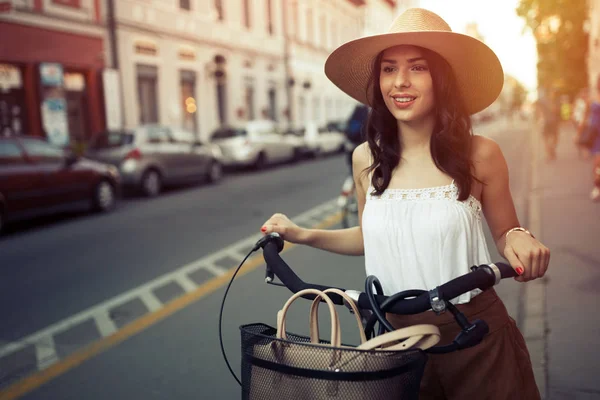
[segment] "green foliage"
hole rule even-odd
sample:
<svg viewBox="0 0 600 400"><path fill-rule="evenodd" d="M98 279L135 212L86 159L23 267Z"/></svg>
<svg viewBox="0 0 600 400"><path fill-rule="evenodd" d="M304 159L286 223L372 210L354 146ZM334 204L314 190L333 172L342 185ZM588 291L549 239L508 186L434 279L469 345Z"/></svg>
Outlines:
<svg viewBox="0 0 600 400"><path fill-rule="evenodd" d="M587 70L588 36L584 29L584 25L588 16L587 0L521 0L516 11L518 15L524 19L528 28L532 30L537 40L538 62L538 87L548 89L553 88L557 90L559 94L567 94L572 99L579 90L587 86Z"/></svg>

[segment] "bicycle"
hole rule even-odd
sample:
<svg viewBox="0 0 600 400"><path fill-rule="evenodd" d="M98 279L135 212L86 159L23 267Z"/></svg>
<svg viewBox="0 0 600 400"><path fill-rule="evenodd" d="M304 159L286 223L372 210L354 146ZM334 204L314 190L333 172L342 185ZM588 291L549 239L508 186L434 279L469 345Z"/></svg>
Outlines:
<svg viewBox="0 0 600 400"><path fill-rule="evenodd" d="M385 313L408 315L432 310L438 314L448 310L462 329L451 344L430 347L425 350L417 349L399 350L406 358L389 371L345 371L340 368L315 370L264 360L256 349L275 340L286 342L274 337L274 330L263 324L251 324L240 327L242 334L242 382L236 377L225 355L222 339L221 348L227 367L242 388L242 398L247 399L282 398L307 399L307 393L295 393L272 395L257 395L264 386L268 389L262 394L273 392L274 379L284 374L290 375L291 382L303 381L310 389L314 384L314 390L308 394L308 398L335 398L331 391L338 393L347 386L345 394L360 390L359 394L351 398L389 398L390 393L402 393L403 399L417 399L420 381L428 354L443 354L478 345L489 332L487 322L480 320L470 321L450 300L475 289L485 290L499 284L502 279L518 276L510 265L503 263L495 263L472 266L470 272L430 290L408 290L389 296L383 294L379 281L373 275L367 278L364 292L317 284L306 283L297 276L279 254L284 248L283 239L275 232L260 239L235 271L224 294L219 321L219 333L221 337L221 321L225 299L236 274L250 254L262 248L266 264L265 283L285 287L294 293L309 290L327 291L331 289L341 291L344 296L334 293L328 294L330 301L337 305L347 305L345 298L351 299L362 317L366 337L370 338L375 332L375 325L379 323L378 335L395 330L386 318ZM268 380L263 373L259 382L252 382L252 368L273 372ZM373 358L388 361L394 355L390 352L371 351ZM339 360L345 352L359 352L347 347L331 347ZM305 342L304 346L312 346L305 336L289 334L298 343ZM316 297L313 293L301 296L314 301ZM394 380L391 370L401 374L399 380ZM363 397L355 397L364 394L366 389L370 393Z"/></svg>
<svg viewBox="0 0 600 400"><path fill-rule="evenodd" d="M344 181L340 195L337 202L339 207L341 208L341 222L343 228L348 228L360 225L359 224L358 217L358 205L353 177L350 174Z"/></svg>

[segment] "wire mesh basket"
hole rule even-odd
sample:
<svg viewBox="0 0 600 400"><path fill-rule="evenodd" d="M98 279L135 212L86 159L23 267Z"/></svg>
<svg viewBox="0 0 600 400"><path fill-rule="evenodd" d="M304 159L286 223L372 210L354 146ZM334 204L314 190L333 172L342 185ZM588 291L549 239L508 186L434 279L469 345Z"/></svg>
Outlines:
<svg viewBox="0 0 600 400"><path fill-rule="evenodd" d="M319 344L310 343L310 337L287 333L287 340L277 338L277 329L262 323L255 323L241 326L242 364L242 398L250 400L285 399L330 399L361 400L391 399L418 400L420 383L428 356L423 350L417 349L388 351L384 350L359 350L350 346L334 347L330 346L328 341L321 340Z"/></svg>

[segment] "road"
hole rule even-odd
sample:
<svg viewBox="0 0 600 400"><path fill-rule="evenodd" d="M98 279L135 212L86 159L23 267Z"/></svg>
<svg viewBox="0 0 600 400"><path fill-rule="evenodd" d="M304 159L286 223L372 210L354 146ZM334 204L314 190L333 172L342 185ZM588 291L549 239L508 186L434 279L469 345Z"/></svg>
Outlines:
<svg viewBox="0 0 600 400"><path fill-rule="evenodd" d="M348 171L343 156L334 156L252 173L236 173L228 176L219 184L173 190L157 199L127 199L111 214L66 218L15 230L0 241L0 399L22 398L27 399L156 399L239 398L239 388L229 373L220 353L217 322L228 271L239 263L256 238L262 222L274 212L284 212L306 226L338 227L333 202ZM259 260L250 260L247 274L236 279L226 301L223 329L224 344L234 370L239 368L239 325L253 322L273 323L276 312L290 295L285 289L264 285L264 273ZM306 281L359 289L364 285L363 257L345 257L297 246L286 249L285 258ZM500 121L476 128L476 132L493 138L501 144L511 170L511 189L523 225L527 226L529 171L527 158L529 125ZM508 282L498 289L517 322L522 321L521 284ZM299 305L290 316L289 330L303 331L306 321L306 310ZM351 316L342 314L344 332L355 330ZM495 259L499 259L493 245L490 249ZM357 335L343 341L356 342Z"/></svg>

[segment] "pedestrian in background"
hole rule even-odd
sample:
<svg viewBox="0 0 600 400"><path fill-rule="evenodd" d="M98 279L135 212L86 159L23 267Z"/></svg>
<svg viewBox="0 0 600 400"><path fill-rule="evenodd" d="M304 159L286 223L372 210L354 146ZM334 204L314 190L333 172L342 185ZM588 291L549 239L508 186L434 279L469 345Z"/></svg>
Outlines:
<svg viewBox="0 0 600 400"><path fill-rule="evenodd" d="M598 76L596 84L589 96L585 113L581 123L578 128L577 140L580 146L589 150L592 158L592 171L593 187L590 195L591 201L600 201L600 76Z"/></svg>
<svg viewBox="0 0 600 400"><path fill-rule="evenodd" d="M394 21L389 33L362 38L342 45L328 57L324 71L332 82L356 100L371 107L367 127L367 142L359 145L353 154L353 170L359 209L359 227L334 230L305 229L295 224L282 214L274 214L260 229L265 234L277 231L285 240L344 255L364 255L367 275L377 275L387 295L410 289L430 290L469 271L470 266L492 263L481 224L484 214L500 252L519 274L517 281L524 282L544 276L549 263L549 250L519 224L509 186L508 168L500 147L489 138L473 135L470 116L486 108L497 99L503 85L503 70L497 57L491 49L475 38L453 32L444 20L432 12L420 8L407 10ZM480 345L448 354L430 355L421 384L420 399L540 399L524 338L494 290L468 292L452 300L465 315L489 322L490 332ZM396 328L422 323L439 325L443 344L451 342L461 330L448 313L438 316L430 311L411 316L387 315Z"/></svg>
<svg viewBox="0 0 600 400"><path fill-rule="evenodd" d="M582 130L586 128L587 126L586 116L589 99L589 88L584 88L577 95L573 103L573 107L572 120L576 128L574 138L573 137L574 142L577 147L580 158L586 160L590 159L590 149L580 145L580 139Z"/></svg>
<svg viewBox="0 0 600 400"><path fill-rule="evenodd" d="M552 88L538 101L539 112L542 119L542 136L545 146L546 160L551 161L556 159L556 151L559 135L559 128L561 121L561 110L558 95L556 90Z"/></svg>

